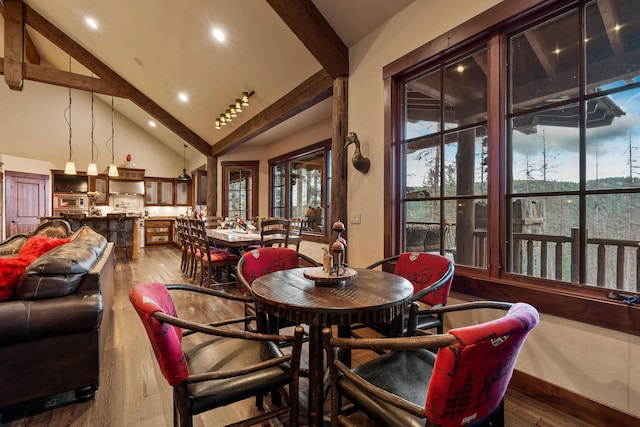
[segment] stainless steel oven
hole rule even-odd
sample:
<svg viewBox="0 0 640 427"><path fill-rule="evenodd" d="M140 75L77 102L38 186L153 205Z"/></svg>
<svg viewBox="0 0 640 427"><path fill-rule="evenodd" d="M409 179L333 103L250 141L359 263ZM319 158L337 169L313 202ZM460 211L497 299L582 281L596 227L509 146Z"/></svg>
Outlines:
<svg viewBox="0 0 640 427"><path fill-rule="evenodd" d="M88 213L89 209L89 203L87 195L60 193L54 193L53 198L53 210L54 216L61 216L66 213Z"/></svg>

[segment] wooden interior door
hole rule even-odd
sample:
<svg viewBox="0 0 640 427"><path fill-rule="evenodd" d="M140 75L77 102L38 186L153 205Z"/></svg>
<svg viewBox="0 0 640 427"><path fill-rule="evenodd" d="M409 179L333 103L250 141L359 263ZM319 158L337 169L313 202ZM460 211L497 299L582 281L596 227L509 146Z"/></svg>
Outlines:
<svg viewBox="0 0 640 427"><path fill-rule="evenodd" d="M27 233L34 230L40 223L39 217L49 215L49 175L44 175L5 171L6 187L5 201L6 213L6 222L5 226L6 234L6 238L19 233Z"/></svg>

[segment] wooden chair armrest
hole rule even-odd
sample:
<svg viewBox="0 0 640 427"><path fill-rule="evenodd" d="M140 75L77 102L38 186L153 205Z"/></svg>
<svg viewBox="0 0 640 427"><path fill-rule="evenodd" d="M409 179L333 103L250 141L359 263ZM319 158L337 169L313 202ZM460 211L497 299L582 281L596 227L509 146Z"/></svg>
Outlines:
<svg viewBox="0 0 640 427"><path fill-rule="evenodd" d="M236 295L220 291L213 289L194 286L190 285L180 284L169 284L165 286L170 290L178 290L191 292L195 292L208 295L222 298L232 300L243 302L253 302L253 298L245 295Z"/></svg>

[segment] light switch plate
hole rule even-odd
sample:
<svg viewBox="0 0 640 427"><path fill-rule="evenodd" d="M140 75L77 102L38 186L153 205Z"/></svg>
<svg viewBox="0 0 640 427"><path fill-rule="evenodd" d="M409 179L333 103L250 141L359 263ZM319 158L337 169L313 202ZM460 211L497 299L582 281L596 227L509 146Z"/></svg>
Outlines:
<svg viewBox="0 0 640 427"><path fill-rule="evenodd" d="M352 213L350 222L353 224L360 224L361 222L361 214L359 213Z"/></svg>

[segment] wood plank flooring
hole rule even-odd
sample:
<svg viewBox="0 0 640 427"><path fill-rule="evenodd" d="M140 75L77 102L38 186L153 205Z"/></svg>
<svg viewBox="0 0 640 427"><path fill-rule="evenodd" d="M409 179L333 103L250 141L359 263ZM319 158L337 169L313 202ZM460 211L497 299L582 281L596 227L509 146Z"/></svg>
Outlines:
<svg viewBox="0 0 640 427"><path fill-rule="evenodd" d="M160 427L172 425L172 390L162 376L142 326L128 299L128 292L135 284L154 281L165 283L193 283L179 270L180 252L172 246L151 246L141 251L140 257L137 261L118 262L116 266L116 289L112 324L107 329L107 338L105 352L102 359L100 388L94 399L84 403L72 403L12 421L4 422L4 418L10 414L2 413L3 421L2 426L11 427L39 426L44 427L72 426L119 427ZM506 425L516 427L544 426L563 427L586 427L591 426L518 393L509 392L505 401L506 413ZM180 316L195 320L242 316L242 307L239 303L203 304L176 294L174 298ZM194 417L194 426L221 426L256 413L254 400L248 400ZM271 427L287 426L288 422L284 419L265 424ZM372 422L360 417L356 419L359 425L374 426ZM353 354L353 363L359 363L369 356ZM46 402L55 406L58 402Z"/></svg>

